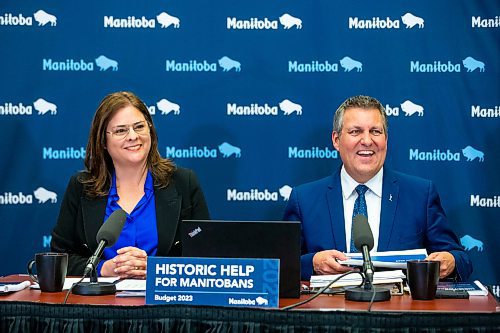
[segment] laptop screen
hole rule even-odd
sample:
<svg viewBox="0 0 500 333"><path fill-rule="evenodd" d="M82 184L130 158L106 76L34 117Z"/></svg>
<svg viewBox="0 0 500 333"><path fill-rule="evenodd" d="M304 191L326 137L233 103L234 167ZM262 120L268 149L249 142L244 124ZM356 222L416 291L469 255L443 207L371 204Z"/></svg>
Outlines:
<svg viewBox="0 0 500 333"><path fill-rule="evenodd" d="M292 221L228 221L206 220L184 220L181 224L182 253L183 257L209 257L232 258L271 258L280 259L280 297L286 297L295 298L300 296L300 222Z"/></svg>

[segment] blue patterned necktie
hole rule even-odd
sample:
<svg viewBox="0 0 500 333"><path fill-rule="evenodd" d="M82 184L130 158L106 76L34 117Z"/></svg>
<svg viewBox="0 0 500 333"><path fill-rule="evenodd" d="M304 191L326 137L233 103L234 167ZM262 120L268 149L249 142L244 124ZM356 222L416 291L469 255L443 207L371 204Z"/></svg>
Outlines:
<svg viewBox="0 0 500 333"><path fill-rule="evenodd" d="M364 185L358 185L355 190L358 194L358 198L355 201L353 212L353 221L351 222L354 222L354 217L359 214L363 215L367 217L368 217L367 211L367 207L365 198L365 194L368 189L368 187ZM352 231L353 231L353 224L351 227L351 242L350 251L351 253L358 252L360 251L355 247L354 243L354 239Z"/></svg>

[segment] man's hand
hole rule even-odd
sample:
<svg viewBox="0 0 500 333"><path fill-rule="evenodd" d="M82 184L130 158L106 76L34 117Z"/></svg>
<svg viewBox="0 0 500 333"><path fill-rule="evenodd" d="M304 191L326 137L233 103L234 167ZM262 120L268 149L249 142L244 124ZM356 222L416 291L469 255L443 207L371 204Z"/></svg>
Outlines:
<svg viewBox="0 0 500 333"><path fill-rule="evenodd" d="M444 278L451 274L454 271L455 267L455 260L452 254L448 252L434 252L427 257L426 260L432 260L439 261L440 263L440 278Z"/></svg>
<svg viewBox="0 0 500 333"><path fill-rule="evenodd" d="M320 274L339 274L354 270L354 268L347 266L339 264L336 259L341 260L347 260L348 258L345 254L339 251L335 250L324 250L316 253L313 258L313 268L315 273Z"/></svg>

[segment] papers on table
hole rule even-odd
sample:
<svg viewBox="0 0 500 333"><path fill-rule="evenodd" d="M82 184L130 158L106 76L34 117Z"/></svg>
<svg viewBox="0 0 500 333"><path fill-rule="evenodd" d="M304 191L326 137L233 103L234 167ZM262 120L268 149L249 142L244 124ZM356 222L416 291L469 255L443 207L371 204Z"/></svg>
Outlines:
<svg viewBox="0 0 500 333"><path fill-rule="evenodd" d="M406 262L410 260L423 260L427 257L427 253L425 249L415 249L413 250L395 251L375 252L371 252L370 255L374 267L382 267L396 269L406 269ZM340 261L338 262L344 265L357 266L363 266L363 260L362 253L346 253L346 256L350 258L348 260Z"/></svg>
<svg viewBox="0 0 500 333"><path fill-rule="evenodd" d="M24 282L16 283L1 283L0 286L0 295L3 294L7 294L13 292L19 291L24 289L30 286L30 281L22 281Z"/></svg>
<svg viewBox="0 0 500 333"><path fill-rule="evenodd" d="M99 277L97 281L101 282L116 283L116 287L117 291L145 291L146 284L145 280L131 279L127 279L121 280L117 277ZM68 290L73 284L78 282L81 278L66 278L64 283L63 290ZM30 287L34 289L39 289L39 284L35 284ZM89 282L91 279L87 278L82 281L85 282Z"/></svg>
<svg viewBox="0 0 500 333"><path fill-rule="evenodd" d="M388 286L393 294L403 294L403 279L405 276L401 270L391 270L387 271L375 272L373 278L373 284ZM358 286L362 283L362 278L360 274L349 274L338 281L332 284L326 292L331 292L340 291L344 288ZM317 291L326 286L342 274L336 274L334 275L312 275L310 281L310 290Z"/></svg>
<svg viewBox="0 0 500 333"><path fill-rule="evenodd" d="M488 289L479 281L475 279L474 283L462 282L439 282L437 289L440 290L463 291L467 291L470 296L488 296Z"/></svg>

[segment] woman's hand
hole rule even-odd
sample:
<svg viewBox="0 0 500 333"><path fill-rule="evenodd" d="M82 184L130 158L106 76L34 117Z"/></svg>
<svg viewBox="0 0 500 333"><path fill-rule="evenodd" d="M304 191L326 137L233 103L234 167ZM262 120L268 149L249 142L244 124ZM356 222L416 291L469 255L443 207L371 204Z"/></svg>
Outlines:
<svg viewBox="0 0 500 333"><path fill-rule="evenodd" d="M101 268L101 276L118 276L122 279L128 278L145 279L146 275L147 259L147 254L144 250L131 246L119 249L116 256L112 259L106 261Z"/></svg>

